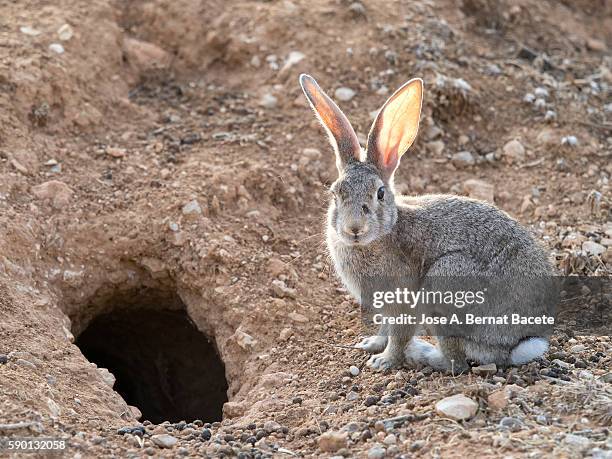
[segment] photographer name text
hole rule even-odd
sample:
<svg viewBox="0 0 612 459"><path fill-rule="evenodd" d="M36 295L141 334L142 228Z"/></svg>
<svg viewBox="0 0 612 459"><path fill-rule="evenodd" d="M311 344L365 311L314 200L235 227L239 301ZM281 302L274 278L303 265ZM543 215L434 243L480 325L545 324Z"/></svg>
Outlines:
<svg viewBox="0 0 612 459"><path fill-rule="evenodd" d="M555 321L555 317L546 315L536 316L525 316L518 314L514 314L498 316L480 316L467 313L461 317L454 313L450 317L440 316L429 316L423 313L419 317L410 314L388 315L377 313L372 317L374 324L381 325L387 324L390 325L554 325Z"/></svg>

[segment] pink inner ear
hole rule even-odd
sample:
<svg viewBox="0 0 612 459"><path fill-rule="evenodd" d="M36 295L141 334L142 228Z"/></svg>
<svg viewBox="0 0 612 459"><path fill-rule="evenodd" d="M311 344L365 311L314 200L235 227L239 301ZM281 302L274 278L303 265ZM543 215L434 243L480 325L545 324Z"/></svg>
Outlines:
<svg viewBox="0 0 612 459"><path fill-rule="evenodd" d="M389 99L379 115L379 130L377 138L378 152L382 155L384 167L395 165L400 158L412 144L418 131L422 97L422 80L414 80L408 83Z"/></svg>
<svg viewBox="0 0 612 459"><path fill-rule="evenodd" d="M361 149L355 133L347 118L331 99L325 94L311 78L305 78L303 81L303 86L312 105L316 113L323 125L331 136L331 142L342 156L352 155L358 159Z"/></svg>
<svg viewBox="0 0 612 459"><path fill-rule="evenodd" d="M385 167L388 167L391 163L394 158L396 160L398 156L399 142L397 142L392 146L387 146L387 150L385 151L384 156L383 163Z"/></svg>

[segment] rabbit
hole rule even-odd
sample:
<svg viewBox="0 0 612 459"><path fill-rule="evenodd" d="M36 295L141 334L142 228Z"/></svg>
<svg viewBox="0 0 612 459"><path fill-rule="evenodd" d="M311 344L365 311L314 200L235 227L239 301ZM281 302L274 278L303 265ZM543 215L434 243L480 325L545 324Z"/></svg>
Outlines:
<svg viewBox="0 0 612 459"><path fill-rule="evenodd" d="M394 175L401 158L415 140L419 125L423 94L423 81L418 78L412 79L399 88L383 105L373 123L363 151L353 128L341 110L321 89L311 76L302 73L299 78L300 85L312 109L327 133L334 151L339 177L330 187L331 197L327 215L326 242L336 273L350 294L360 302L365 280L370 276L413 276L425 282L435 276L551 276L553 271L546 252L520 224L495 206L483 201L452 195L399 196L394 191ZM416 326L383 325L376 336L368 337L355 346L372 354L367 364L377 371L406 365L414 367L426 365L440 371L465 371L471 362L482 364L494 363L500 366L521 365L541 356L548 350L548 339L544 336L508 336L488 326L477 327L471 336L436 336L437 345L415 338ZM536 313L531 290L518 288L515 293L518 300L513 306L525 314Z"/></svg>

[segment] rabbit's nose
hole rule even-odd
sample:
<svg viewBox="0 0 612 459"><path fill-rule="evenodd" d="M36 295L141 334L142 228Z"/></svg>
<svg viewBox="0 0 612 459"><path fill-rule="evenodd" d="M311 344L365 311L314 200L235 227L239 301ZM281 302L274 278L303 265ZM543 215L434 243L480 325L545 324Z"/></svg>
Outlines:
<svg viewBox="0 0 612 459"><path fill-rule="evenodd" d="M351 236L356 237L360 236L365 233L366 229L364 226L356 225L350 225L349 227L345 229L345 232Z"/></svg>

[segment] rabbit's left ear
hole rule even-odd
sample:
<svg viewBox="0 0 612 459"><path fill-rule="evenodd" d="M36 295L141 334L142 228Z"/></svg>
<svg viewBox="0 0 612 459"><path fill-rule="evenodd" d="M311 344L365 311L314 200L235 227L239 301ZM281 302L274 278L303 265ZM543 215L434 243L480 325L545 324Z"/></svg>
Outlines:
<svg viewBox="0 0 612 459"><path fill-rule="evenodd" d="M422 104L423 82L419 77L409 81L396 91L385 103L379 112L373 124L368 137L367 146L367 159L376 166L386 180L390 179L398 165L401 157L412 144L417 135Z"/></svg>
<svg viewBox="0 0 612 459"><path fill-rule="evenodd" d="M336 154L336 163L339 171L341 174L349 162L360 161L361 149L358 139L352 126L344 114L336 104L321 89L313 78L305 74L301 74L299 80L302 88L310 104L321 123L326 130L329 136L330 142Z"/></svg>

